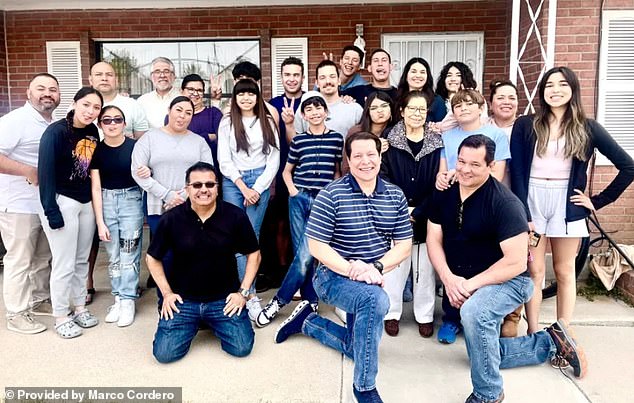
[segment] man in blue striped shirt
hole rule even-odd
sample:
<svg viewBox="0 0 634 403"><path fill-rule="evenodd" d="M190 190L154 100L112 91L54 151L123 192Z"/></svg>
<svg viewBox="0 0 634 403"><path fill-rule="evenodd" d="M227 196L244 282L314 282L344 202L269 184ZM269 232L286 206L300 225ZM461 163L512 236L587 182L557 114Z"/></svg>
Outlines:
<svg viewBox="0 0 634 403"><path fill-rule="evenodd" d="M355 361L353 391L359 402L382 402L376 388L376 377L378 370L378 347L382 334L382 322L389 308L389 299L383 288L383 274L393 269L411 253L412 231L405 197L399 188L379 178L381 141L371 133L360 132L347 137L344 149L350 165L350 173L326 186L315 199L306 230L310 252L319 262L313 281L314 287L320 299L347 312L347 328L339 325L314 313L308 301L302 301L277 331L275 338L277 344L285 341L290 335L301 332L344 354Z"/></svg>

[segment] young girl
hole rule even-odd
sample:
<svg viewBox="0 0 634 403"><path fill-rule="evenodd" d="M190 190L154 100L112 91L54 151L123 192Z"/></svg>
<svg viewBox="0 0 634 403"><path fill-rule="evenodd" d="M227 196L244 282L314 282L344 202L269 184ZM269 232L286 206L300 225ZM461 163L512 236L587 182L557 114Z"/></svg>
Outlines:
<svg viewBox="0 0 634 403"><path fill-rule="evenodd" d="M223 199L245 210L259 240L260 230L270 196L269 188L279 168L279 141L275 123L263 101L257 83L249 79L242 79L235 84L232 95L230 112L221 122L218 132L218 160L223 179ZM253 284L247 304L250 319L255 321L261 311L260 300L255 294L255 288ZM237 255L240 280L244 277L246 268L246 256Z"/></svg>
<svg viewBox="0 0 634 403"><path fill-rule="evenodd" d="M456 127L457 123L453 113L454 112L451 101L453 97L462 89L473 90L477 90L477 83L470 68L466 64L457 61L453 61L446 64L440 72L437 85L436 94L440 96L445 104L446 114L443 120L436 126L442 133ZM481 118L482 124L489 124L488 119L488 111L486 103L484 103Z"/></svg>
<svg viewBox="0 0 634 403"><path fill-rule="evenodd" d="M616 200L634 179L634 161L612 138L601 125L585 116L581 103L581 92L578 80L573 71L566 67L555 67L546 72L538 88L540 107L538 114L518 118L514 125L511 138L511 185L514 192L525 205L531 230L542 236L541 242L531 245L530 251L534 259L528 266L535 285L534 295L526 306L529 334L539 331L539 311L542 299L541 286L544 278L546 248L549 241L552 249L553 266L558 285L557 306L557 317L569 323L572 318L576 297L576 279L574 273L574 262L580 237L589 236L585 219L590 213ZM587 168L595 149L608 158L620 172L603 191L590 197L584 195L587 179ZM559 366L567 366L565 361L555 356L553 364Z"/></svg>
<svg viewBox="0 0 634 403"><path fill-rule="evenodd" d="M56 321L55 330L63 338L73 338L82 335L82 328L89 328L98 325L98 319L85 308L86 286L88 271L88 258L95 230L95 218L91 202L91 187L89 173L89 166L99 138L97 127L92 123L99 115L103 102L102 94L90 87L83 87L75 95L72 109L65 118L49 126L43 134L39 148L38 177L41 203L43 208L40 214L49 243L52 256L52 268L50 280L51 300Z"/></svg>
<svg viewBox="0 0 634 403"><path fill-rule="evenodd" d="M309 252L307 239L304 234L314 199L323 187L340 176L340 166L344 141L342 135L326 128L324 123L328 113L326 102L322 95L314 90L303 95L300 110L309 127L306 133L296 135L291 141L288 159L282 176L289 192L289 215L291 234L295 256L278 292L257 317L256 324L260 328L268 325L282 307L291 302L294 293L299 289L304 300L308 300L316 311L318 298L312 284L313 265L314 261Z"/></svg>
<svg viewBox="0 0 634 403"><path fill-rule="evenodd" d="M131 138L124 136L125 116L121 109L111 105L103 108L98 119L99 125L104 135L104 140L98 144L91 162L92 200L95 213L99 237L103 242L109 256L108 274L111 280L112 293L115 297L114 303L108 310L105 322L110 323L116 322L119 327L129 326L134 320L140 265L143 223L142 195L141 190L131 175L132 154L135 143Z"/></svg>

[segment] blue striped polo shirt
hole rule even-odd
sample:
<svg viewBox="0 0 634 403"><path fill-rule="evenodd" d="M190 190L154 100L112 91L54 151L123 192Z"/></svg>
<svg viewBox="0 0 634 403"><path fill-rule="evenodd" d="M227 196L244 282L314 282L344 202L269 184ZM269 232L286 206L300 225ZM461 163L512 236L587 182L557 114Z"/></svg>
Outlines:
<svg viewBox="0 0 634 403"><path fill-rule="evenodd" d="M314 202L307 225L306 234L309 238L328 244L346 260L358 259L368 263L381 259L391 247L392 240L402 240L413 238L412 228L410 223L406 199L402 191L396 186L378 178L374 193L369 196L365 195L352 175L348 174L329 184L319 193Z"/></svg>
<svg viewBox="0 0 634 403"><path fill-rule="evenodd" d="M342 134L332 131L326 133L317 135L307 133L303 133L295 136L290 144L287 162L294 165L293 182L297 188L312 190L320 190L334 179L335 169L342 159L342 151L344 142Z"/></svg>

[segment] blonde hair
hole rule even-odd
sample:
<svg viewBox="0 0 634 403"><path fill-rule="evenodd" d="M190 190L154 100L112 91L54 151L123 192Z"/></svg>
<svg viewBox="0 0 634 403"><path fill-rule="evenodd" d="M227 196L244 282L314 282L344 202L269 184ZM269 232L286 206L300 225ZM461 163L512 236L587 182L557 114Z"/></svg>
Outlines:
<svg viewBox="0 0 634 403"><path fill-rule="evenodd" d="M564 137L565 142L564 151L564 157L569 158L573 157L581 161L585 161L589 159L590 155L590 137L586 128L586 117L582 107L579 81L573 71L566 67L555 67L546 72L538 88L540 106L540 110L535 115L533 122L533 126L537 139L535 149L537 155L541 157L546 152L550 135L549 121L552 115L551 107L545 101L544 93L547 81L552 74L561 73L571 89L571 98L567 105L566 110L562 118L559 135Z"/></svg>

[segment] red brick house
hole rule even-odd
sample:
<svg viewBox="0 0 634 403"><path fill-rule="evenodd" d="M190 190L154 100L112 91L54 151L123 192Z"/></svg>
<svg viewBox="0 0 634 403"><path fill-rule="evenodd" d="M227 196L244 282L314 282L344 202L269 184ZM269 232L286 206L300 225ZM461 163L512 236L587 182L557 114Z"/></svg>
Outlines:
<svg viewBox="0 0 634 403"><path fill-rule="evenodd" d="M634 0L531 0L419 1L331 0L298 2L286 0L244 0L239 7L229 0L135 1L66 1L0 0L0 114L22 105L28 80L34 73L48 70L62 79L63 101L67 103L81 83L86 85L90 64L107 56L111 43L120 52L122 43L148 49L177 47L181 77L184 70L209 68L215 73L227 68L217 60L250 58L262 67L264 93L277 96L276 67L286 54L301 55L308 67L309 85L314 83L314 67L322 58L322 52L333 52L337 58L342 47L355 41L358 28L368 50L383 46L390 51L398 68L414 55L429 58L436 74L446 60L463 59L474 69L477 79L485 88L491 79L501 77L517 81L524 107L528 106L541 72L554 65L568 65L578 73L582 82L584 106L588 114L599 119L622 145L634 154ZM600 218L607 229L618 231L616 239L634 245L634 188L630 188L617 202L602 210ZM134 63L124 88L132 94L148 85L144 71L150 56L125 50ZM601 165L596 170L594 187L597 191L614 176L613 166ZM185 54L191 41L204 42L195 46L197 55ZM211 47L216 53L209 57Z"/></svg>

